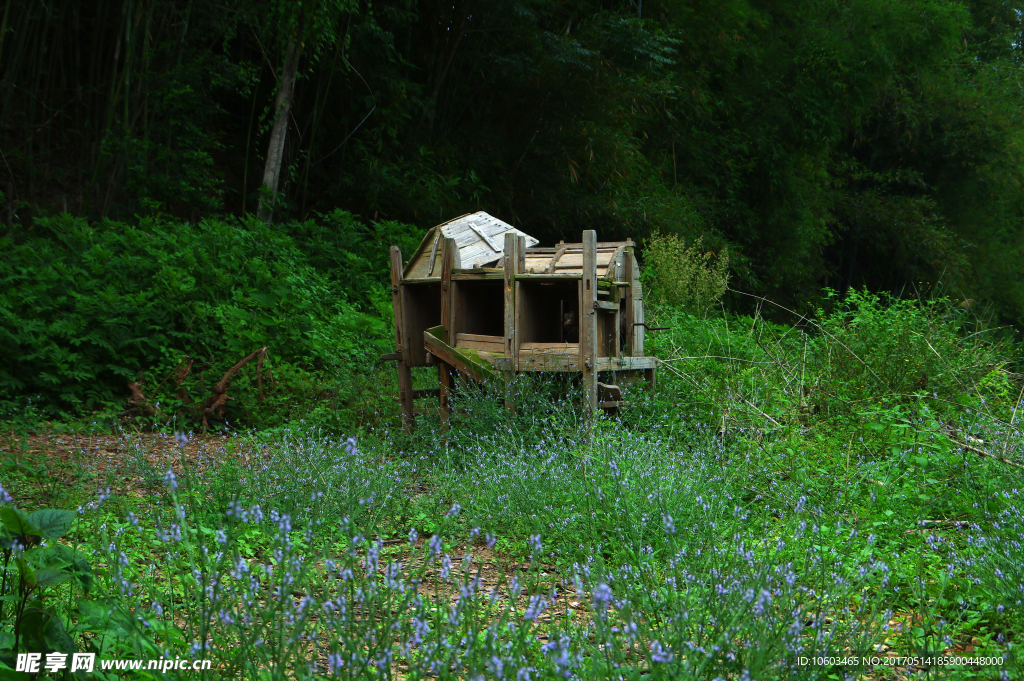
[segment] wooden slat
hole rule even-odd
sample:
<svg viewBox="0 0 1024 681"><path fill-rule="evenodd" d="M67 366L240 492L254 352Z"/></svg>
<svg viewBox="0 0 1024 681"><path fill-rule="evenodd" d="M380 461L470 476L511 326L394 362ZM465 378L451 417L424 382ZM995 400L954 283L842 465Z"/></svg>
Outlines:
<svg viewBox="0 0 1024 681"><path fill-rule="evenodd" d="M449 364L463 374L477 381L483 381L488 378L487 371L483 368L477 366L465 357L461 356L444 342L435 336L428 330L424 335L424 343L427 350L441 361Z"/></svg>
<svg viewBox="0 0 1024 681"><path fill-rule="evenodd" d="M441 237L441 232L439 229L435 235L432 246L427 277L432 277L434 269L435 266L438 243Z"/></svg>
<svg viewBox="0 0 1024 681"><path fill-rule="evenodd" d="M641 369L644 370L656 368L658 362L657 358L651 357L602 357L597 360L596 364L599 371L610 371L633 370Z"/></svg>
<svg viewBox="0 0 1024 681"><path fill-rule="evenodd" d="M634 320L633 289L632 284L634 277L634 259L632 245L625 250L623 268L623 278L629 284L624 290L625 299L624 312L624 324L626 332L626 336L624 346L624 354L628 356L635 356L634 339L635 336L633 324Z"/></svg>
<svg viewBox="0 0 1024 681"><path fill-rule="evenodd" d="M393 298L393 309L395 324L396 352L401 356L397 363L399 386L399 399L401 404L403 427L407 433L414 429L412 382L411 370L408 365L408 355L405 349L408 339L404 338L402 282L403 272L401 252L397 246L391 246L390 253L391 282Z"/></svg>
<svg viewBox="0 0 1024 681"><path fill-rule="evenodd" d="M586 396L588 409L594 410L597 406L597 378L598 374L597 359L597 312L595 308L598 286L596 268L596 231L587 229L583 234L582 275L579 285L580 315L580 342L579 365L583 375L583 386Z"/></svg>
<svg viewBox="0 0 1024 681"><path fill-rule="evenodd" d="M615 311L619 309L618 303L609 301L596 300L594 303L594 309L608 310Z"/></svg>
<svg viewBox="0 0 1024 681"><path fill-rule="evenodd" d="M494 342L500 344L504 342L503 336L485 335L479 334L457 333L457 340L463 340L489 342Z"/></svg>
<svg viewBox="0 0 1024 681"><path fill-rule="evenodd" d="M641 325L645 322L644 306L643 303L644 299L641 282L637 272L634 271L632 288L633 316L632 328L633 330L633 356L639 357L644 355L645 327Z"/></svg>
<svg viewBox="0 0 1024 681"><path fill-rule="evenodd" d="M520 352L526 351L549 350L563 350L568 353L578 354L579 348L579 343L559 343L537 342L524 342L520 344Z"/></svg>
<svg viewBox="0 0 1024 681"><path fill-rule="evenodd" d="M554 372L579 371L579 356L577 352L533 351L520 350L517 365L518 371L541 371Z"/></svg>
<svg viewBox="0 0 1024 681"><path fill-rule="evenodd" d="M518 348L516 329L515 275L518 271L519 259L518 253L519 241L515 234L507 233L504 240L504 356L511 359L513 370L505 372L505 380L506 388L505 405L507 409L514 410L514 404L511 393L511 386L514 376L514 370Z"/></svg>
<svg viewBox="0 0 1024 681"><path fill-rule="evenodd" d="M499 355L503 355L504 351L504 343L502 339L497 340L499 341L493 343L489 342L485 342L464 340L459 340L455 347L462 349L473 349Z"/></svg>
<svg viewBox="0 0 1024 681"><path fill-rule="evenodd" d="M491 336L472 334L458 333L456 336L455 348L465 348L481 350L500 355L504 353L505 345L505 339L500 336Z"/></svg>
<svg viewBox="0 0 1024 681"><path fill-rule="evenodd" d="M454 337L456 320L454 287L451 280L454 256L457 251L455 239L444 237L441 243L442 248L441 275L441 324L444 328L449 340Z"/></svg>

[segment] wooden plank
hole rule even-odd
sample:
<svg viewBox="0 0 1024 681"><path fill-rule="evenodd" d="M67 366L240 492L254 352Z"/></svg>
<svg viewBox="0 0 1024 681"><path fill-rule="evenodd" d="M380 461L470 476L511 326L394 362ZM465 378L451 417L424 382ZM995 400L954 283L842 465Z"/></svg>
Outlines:
<svg viewBox="0 0 1024 681"><path fill-rule="evenodd" d="M433 241L427 275L429 277L433 275L436 259L438 244L441 237L441 231L438 230Z"/></svg>
<svg viewBox="0 0 1024 681"><path fill-rule="evenodd" d="M506 233L504 243L504 332L504 355L512 360L512 367L515 368L518 349L516 326L516 313L515 276L518 272L519 258L518 252L519 240L514 233ZM507 409L514 411L515 406L511 392L514 375L514 370L505 372L505 380L506 392L505 405Z"/></svg>
<svg viewBox="0 0 1024 681"><path fill-rule="evenodd" d="M441 275L441 325L445 328L448 339L454 338L455 327L458 322L455 317L455 309L456 289L452 282L453 261L458 249L454 239L444 237L441 243L442 248Z"/></svg>
<svg viewBox="0 0 1024 681"><path fill-rule="evenodd" d="M514 275L517 280L555 281L579 280L580 273L578 272L565 272L552 274L544 273L539 274L525 273L518 273Z"/></svg>
<svg viewBox="0 0 1024 681"><path fill-rule="evenodd" d="M574 253L568 252L563 255L554 269L578 269L584 266L585 253ZM608 264L613 261L615 251L608 251L596 255L595 264L600 267L607 267Z"/></svg>
<svg viewBox="0 0 1024 681"><path fill-rule="evenodd" d="M437 327L427 330L424 334L424 343L427 350L436 356L438 360L447 363L463 374L477 381L483 381L492 376L489 368L477 366L468 358L461 355L433 333L440 333L443 327Z"/></svg>
<svg viewBox="0 0 1024 681"><path fill-rule="evenodd" d="M593 410L597 408L597 379L598 375L597 358L598 341L597 336L597 272L596 231L586 229L583 234L582 275L579 285L580 315L580 342L579 365L583 375L583 386L586 397L588 409Z"/></svg>
<svg viewBox="0 0 1024 681"><path fill-rule="evenodd" d="M594 309L599 310L605 310L616 311L620 308L616 302L608 301L594 300Z"/></svg>
<svg viewBox="0 0 1024 681"><path fill-rule="evenodd" d="M568 353L578 355L579 347L579 343L571 343L559 342L555 343L543 342L524 342L520 344L520 352L526 351L547 350L563 350Z"/></svg>
<svg viewBox="0 0 1024 681"><path fill-rule="evenodd" d="M457 333L457 340L463 340L488 342L492 342L500 344L504 342L503 336L500 336L475 334L461 333Z"/></svg>
<svg viewBox="0 0 1024 681"><path fill-rule="evenodd" d="M500 355L504 353L505 346L503 337L499 336L484 336L471 334L457 333L454 347L459 348L467 348L480 350Z"/></svg>
<svg viewBox="0 0 1024 681"><path fill-rule="evenodd" d="M642 324L645 322L644 305L644 299L641 282L638 273L634 271L632 290L633 312L633 320L631 328L633 329L633 356L639 357L644 355L645 328Z"/></svg>
<svg viewBox="0 0 1024 681"><path fill-rule="evenodd" d="M657 358L651 357L603 357L597 359L597 370L602 371L648 370L657 367L658 362Z"/></svg>
<svg viewBox="0 0 1024 681"><path fill-rule="evenodd" d="M491 241L491 237L485 233L475 225L469 222L469 227L487 244L492 251L498 252L497 245Z"/></svg>
<svg viewBox="0 0 1024 681"><path fill-rule="evenodd" d="M624 354L628 356L635 356L634 339L634 320L633 289L632 284L634 277L634 267L635 263L632 244L624 250L623 279L627 282L627 286L624 290L625 299L624 310L624 325L626 336L624 340Z"/></svg>
<svg viewBox="0 0 1024 681"><path fill-rule="evenodd" d="M601 397L604 400L621 400L621 389L618 385L612 384L607 384L599 382L598 386Z"/></svg>
<svg viewBox="0 0 1024 681"><path fill-rule="evenodd" d="M579 354L574 352L536 351L530 351L520 350L517 365L518 371L541 372L574 372L579 371Z"/></svg>
<svg viewBox="0 0 1024 681"><path fill-rule="evenodd" d="M414 429L412 381L411 370L408 365L408 355L405 350L408 339L404 338L402 281L403 273L401 252L397 246L391 246L390 254L391 281L395 327L396 353L400 355L397 365L399 384L399 398L401 405L403 427L408 434Z"/></svg>

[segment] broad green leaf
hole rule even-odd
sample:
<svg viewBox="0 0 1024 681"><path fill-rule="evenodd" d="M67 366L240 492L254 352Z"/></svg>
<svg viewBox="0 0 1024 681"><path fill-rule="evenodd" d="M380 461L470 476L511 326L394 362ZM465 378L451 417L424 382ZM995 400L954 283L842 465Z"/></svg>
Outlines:
<svg viewBox="0 0 1024 681"><path fill-rule="evenodd" d="M71 527L74 521L76 515L74 511L59 509L41 509L30 514L29 518L39 529L41 536L51 539L56 539L64 535Z"/></svg>
<svg viewBox="0 0 1024 681"><path fill-rule="evenodd" d="M0 661L0 681L30 681L32 677L28 673L16 671Z"/></svg>
<svg viewBox="0 0 1024 681"><path fill-rule="evenodd" d="M44 632L44 637L46 644L52 649L64 653L71 654L78 651L74 641L68 633L64 625L63 619L58 615L54 614L51 618Z"/></svg>
<svg viewBox="0 0 1024 681"><path fill-rule="evenodd" d="M18 557L16 562L22 581L30 587L35 587L37 584L37 578L34 570L25 559Z"/></svg>
<svg viewBox="0 0 1024 681"><path fill-rule="evenodd" d="M72 574L58 567L47 567L36 571L35 574L38 587L46 587L59 585L71 578Z"/></svg>
<svg viewBox="0 0 1024 681"><path fill-rule="evenodd" d="M16 536L42 536L39 527L31 520L29 515L20 509L15 508L8 506L0 507L0 521L9 532Z"/></svg>

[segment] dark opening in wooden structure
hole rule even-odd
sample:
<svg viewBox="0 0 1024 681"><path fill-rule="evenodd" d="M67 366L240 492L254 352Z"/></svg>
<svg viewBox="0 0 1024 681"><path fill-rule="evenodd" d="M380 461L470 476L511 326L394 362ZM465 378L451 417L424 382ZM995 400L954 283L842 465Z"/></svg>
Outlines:
<svg viewBox="0 0 1024 681"><path fill-rule="evenodd" d="M581 375L589 409L618 407L621 403L617 382L629 383L641 376L654 385L657 360L644 355L643 294L632 241L597 243L595 231L585 231L581 243L539 247L536 240L483 212L460 217L430 230L405 266L398 248L391 247L391 281L395 314L396 352L388 357L398 362L400 399L406 428L413 426L412 367L436 364L439 370L439 396L442 415L447 416L449 390L456 374L478 381L503 377L507 387L517 371L571 372ZM599 383L598 374L606 371L611 382ZM512 396L506 389L506 406L514 408Z"/></svg>

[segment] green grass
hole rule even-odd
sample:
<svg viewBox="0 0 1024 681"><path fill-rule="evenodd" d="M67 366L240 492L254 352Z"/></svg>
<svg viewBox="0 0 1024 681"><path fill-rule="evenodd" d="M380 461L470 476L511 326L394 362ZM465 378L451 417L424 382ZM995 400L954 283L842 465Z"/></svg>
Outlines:
<svg viewBox="0 0 1024 681"><path fill-rule="evenodd" d="M287 427L212 441L207 452L122 430L117 447L137 455L101 471L86 454L57 463L16 438L7 439L2 481L17 508L52 506L80 510L60 542L91 563L95 578L87 594L79 577L24 595L14 550L7 549L0 661L13 667L10 605L21 598L52 614L77 648L109 658L199 657L213 660L207 672L167 672L190 678L662 678L666 679L887 678L1021 678L1024 619L1024 506L1020 493L1019 377L1011 372L1014 348L951 306L892 304L857 295L798 328L733 317L701 320L665 308L657 322L673 329L650 342L664 362L657 393L632 392L632 407L615 417L587 418L580 397L554 379L521 377L517 413L506 413L492 393L469 386L456 399L456 420L446 438L428 416L409 437L390 418L368 425L354 438L325 429L319 415ZM999 666L927 665L917 670L836 662L801 664L801 659L888 656L998 658Z"/></svg>

